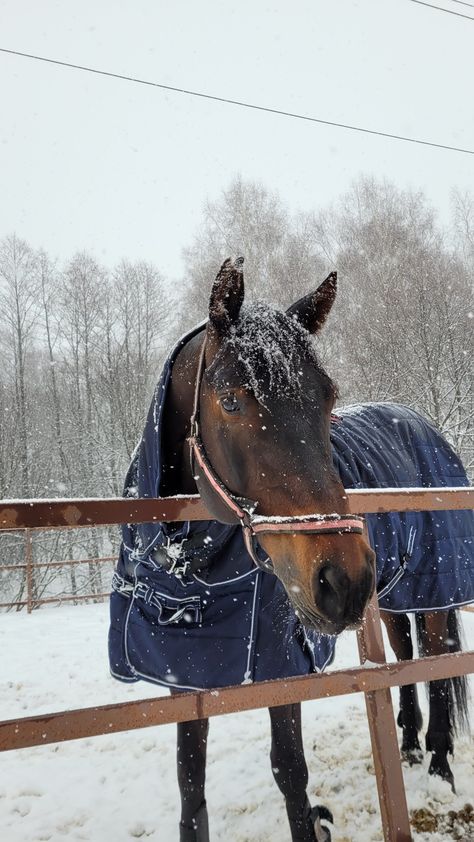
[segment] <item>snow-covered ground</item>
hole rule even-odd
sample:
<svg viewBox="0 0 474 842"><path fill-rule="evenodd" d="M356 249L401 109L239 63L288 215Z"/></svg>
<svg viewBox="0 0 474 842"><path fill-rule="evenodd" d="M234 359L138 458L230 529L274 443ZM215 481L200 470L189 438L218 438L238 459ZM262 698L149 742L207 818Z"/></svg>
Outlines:
<svg viewBox="0 0 474 842"><path fill-rule="evenodd" d="M0 756L0 837L3 842L39 842L43 840L86 840L90 842L122 842L140 838L171 842L178 839L178 793L175 771L175 726L165 726L5 753ZM106 648L107 605L42 609L29 616L24 613L0 615L0 649L2 656L0 695L1 719L157 695L166 692L148 684L122 685L109 677ZM212 840L230 842L288 842L289 834L281 797L273 781L269 761L269 724L266 710L219 717L211 721L207 785ZM335 814L334 842L383 842L363 696L359 695L304 704L304 729L312 800L329 806ZM474 758L470 739L457 740L453 765L458 794L454 796L447 784L428 778L426 766L404 770L410 810L425 809L436 815L446 815L449 810L459 811L474 800ZM335 668L358 664L355 635L349 632L339 640ZM458 836L444 831L414 833L416 842L444 842L453 838L467 842L474 834L458 824ZM474 614L463 613L469 648L474 648Z"/></svg>

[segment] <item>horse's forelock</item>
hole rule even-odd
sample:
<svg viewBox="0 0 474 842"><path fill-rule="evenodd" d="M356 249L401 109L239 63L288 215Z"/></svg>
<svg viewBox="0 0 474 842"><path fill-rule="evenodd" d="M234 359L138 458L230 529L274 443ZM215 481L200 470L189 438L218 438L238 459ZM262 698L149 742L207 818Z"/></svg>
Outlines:
<svg viewBox="0 0 474 842"><path fill-rule="evenodd" d="M300 405L302 398L302 379L304 362L309 360L323 373L317 359L311 336L294 318L288 317L286 313L261 302L253 302L243 306L238 321L233 325L216 361L216 367L225 362L231 355L242 379L242 385L252 391L259 403L267 407L270 398L290 400Z"/></svg>

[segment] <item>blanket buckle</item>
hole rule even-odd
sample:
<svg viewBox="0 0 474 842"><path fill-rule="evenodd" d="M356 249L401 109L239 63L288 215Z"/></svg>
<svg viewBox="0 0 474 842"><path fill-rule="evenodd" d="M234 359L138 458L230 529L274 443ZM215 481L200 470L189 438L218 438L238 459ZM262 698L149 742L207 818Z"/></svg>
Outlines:
<svg viewBox="0 0 474 842"><path fill-rule="evenodd" d="M171 575L175 575L178 579L186 576L188 572L191 562L182 558L176 557L172 557L168 556L171 562L169 566L165 568L166 572Z"/></svg>

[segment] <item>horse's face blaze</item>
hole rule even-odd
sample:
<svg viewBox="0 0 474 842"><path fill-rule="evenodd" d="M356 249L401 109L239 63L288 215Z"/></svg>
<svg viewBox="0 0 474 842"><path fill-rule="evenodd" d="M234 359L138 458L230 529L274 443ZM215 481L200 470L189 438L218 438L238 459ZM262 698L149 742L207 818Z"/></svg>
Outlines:
<svg viewBox="0 0 474 842"><path fill-rule="evenodd" d="M258 501L258 515L298 515L317 512L347 514L349 510L343 486L333 467L329 432L331 410L337 393L334 385L317 360L309 335L318 331L324 322L335 295L335 278L331 275L314 294L298 302L285 314L262 305L243 308L243 282L241 266L226 261L213 286L207 340L206 367L200 394L201 431L206 452L216 472L232 493ZM265 534L259 539L302 622L326 633L334 634L359 624L374 587L374 556L363 536L355 534Z"/></svg>

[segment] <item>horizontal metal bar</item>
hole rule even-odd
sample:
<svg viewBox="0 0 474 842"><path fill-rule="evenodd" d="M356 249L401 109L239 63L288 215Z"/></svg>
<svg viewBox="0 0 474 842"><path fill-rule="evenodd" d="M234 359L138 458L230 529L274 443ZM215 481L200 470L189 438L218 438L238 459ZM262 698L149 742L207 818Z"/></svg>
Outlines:
<svg viewBox="0 0 474 842"><path fill-rule="evenodd" d="M303 701L362 692L367 693L390 687L457 676L474 672L474 651L469 651L381 665L355 668L302 677L228 687L197 693L182 693L178 695L33 716L0 723L0 751L22 748L166 724L193 720L252 709L290 704Z"/></svg>
<svg viewBox="0 0 474 842"><path fill-rule="evenodd" d="M32 608L44 604L48 604L57 602L62 603L62 602L92 600L97 599L104 599L110 597L110 591L105 593L93 594L95 593L70 595L64 596L60 595L46 598L32 598Z"/></svg>
<svg viewBox="0 0 474 842"><path fill-rule="evenodd" d="M24 606L28 605L28 601L13 601L15 602L10 602L0 603L0 608L10 608Z"/></svg>
<svg viewBox="0 0 474 842"><path fill-rule="evenodd" d="M5 565L0 562L0 573L4 571L15 571L27 569L28 565L23 563L17 564L9 564Z"/></svg>
<svg viewBox="0 0 474 842"><path fill-rule="evenodd" d="M201 502L200 497L142 499L133 500L120 498L98 499L78 499L56 500L0 501L0 530L23 529L76 528L125 523L144 523L158 521L207 520L211 517Z"/></svg>
<svg viewBox="0 0 474 842"><path fill-rule="evenodd" d="M99 564L115 562L118 556L109 557L84 559L58 561L52 562L38 562L33 559L32 564L34 570L44 568L74 566L81 564ZM5 565L0 562L0 573L4 571L16 571L28 568L28 565L23 563L15 564L9 564Z"/></svg>
<svg viewBox="0 0 474 842"><path fill-rule="evenodd" d="M70 560L50 562L39 562L33 561L32 564L33 569L56 567L63 567L90 564L101 564L115 562L117 559L117 555L112 557L96 558L86 559ZM4 569L0 564L0 570Z"/></svg>
<svg viewBox="0 0 474 842"><path fill-rule="evenodd" d="M44 604L68 602L69 601L79 602L87 600L102 600L108 598L110 595L110 591L105 593L95 594L81 594L43 598L32 598L31 603L32 610ZM0 603L0 608L11 608L29 605L28 601L15 601L13 602Z"/></svg>
<svg viewBox="0 0 474 842"><path fill-rule="evenodd" d="M474 488L470 487L454 488L439 488L369 489L354 489L346 490L351 512L360 514L369 513L379 513L393 511L430 511L443 510L470 509L474 508Z"/></svg>
<svg viewBox="0 0 474 842"><path fill-rule="evenodd" d="M120 498L88 499L16 500L0 501L0 530L25 529L72 528L127 523L142 523L213 519L198 496L137 499ZM346 490L351 513L358 514L374 512L458 509L468 509L474 507L474 488L427 488Z"/></svg>

